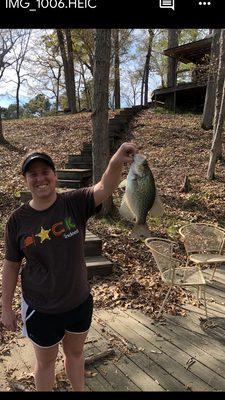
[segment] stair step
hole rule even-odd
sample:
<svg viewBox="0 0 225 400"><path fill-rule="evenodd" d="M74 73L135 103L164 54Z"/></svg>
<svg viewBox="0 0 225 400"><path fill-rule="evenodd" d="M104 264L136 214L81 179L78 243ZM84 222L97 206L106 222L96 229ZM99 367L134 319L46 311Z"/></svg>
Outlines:
<svg viewBox="0 0 225 400"><path fill-rule="evenodd" d="M124 131L128 128L123 124L119 123L115 124L109 124L108 127L108 131L114 130L117 131Z"/></svg>
<svg viewBox="0 0 225 400"><path fill-rule="evenodd" d="M87 272L88 278L92 278L92 277L97 275L101 276L105 276L111 274L113 271L113 266L112 262L108 260L103 256L95 256L93 257L85 257L86 264L87 268Z"/></svg>
<svg viewBox="0 0 225 400"><path fill-rule="evenodd" d="M58 178L64 180L70 179L74 180L78 179L82 180L82 179L90 177L92 174L92 173L91 169L86 169L69 168L65 169L56 170Z"/></svg>
<svg viewBox="0 0 225 400"><path fill-rule="evenodd" d="M132 116L133 114L133 110L131 109L123 109L125 110L121 110L119 114L120 115Z"/></svg>
<svg viewBox="0 0 225 400"><path fill-rule="evenodd" d="M81 180L75 179L58 179L57 184L58 187L63 188L79 188L83 187L83 182L82 184Z"/></svg>
<svg viewBox="0 0 225 400"><path fill-rule="evenodd" d="M81 156L87 157L86 156L92 157L92 148L90 149L85 150L87 149L83 150L81 150Z"/></svg>
<svg viewBox="0 0 225 400"><path fill-rule="evenodd" d="M132 106L133 111L136 113L140 111L141 111L143 106L141 105L135 105L137 106Z"/></svg>
<svg viewBox="0 0 225 400"><path fill-rule="evenodd" d="M110 131L109 133L109 137L110 139L113 138L111 139L116 138L122 138L124 135L124 131L120 131L122 130L118 131Z"/></svg>
<svg viewBox="0 0 225 400"><path fill-rule="evenodd" d="M129 119L127 115L126 114L124 115L117 115L113 120L113 121L125 123L128 123L128 119Z"/></svg>
<svg viewBox="0 0 225 400"><path fill-rule="evenodd" d="M84 150L88 150L92 149L92 143L85 143L84 142L83 147Z"/></svg>
<svg viewBox="0 0 225 400"><path fill-rule="evenodd" d="M68 157L68 161L69 163L72 162L72 163L75 162L84 162L88 163L88 162L92 163L92 155L87 156L77 155L70 154Z"/></svg>
<svg viewBox="0 0 225 400"><path fill-rule="evenodd" d="M102 240L98 237L89 231L86 231L85 243L84 248L85 257L96 256L101 255L102 249Z"/></svg>
<svg viewBox="0 0 225 400"><path fill-rule="evenodd" d="M120 113L121 112L128 112L133 111L133 107L129 107L121 109Z"/></svg>
<svg viewBox="0 0 225 400"><path fill-rule="evenodd" d="M108 126L117 126L117 125L119 126L123 126L128 125L128 122L123 121L119 120L117 120L111 119L113 120L109 120L109 122Z"/></svg>
<svg viewBox="0 0 225 400"><path fill-rule="evenodd" d="M69 162L65 164L65 168L68 169L90 169L92 172L92 163L82 162Z"/></svg>

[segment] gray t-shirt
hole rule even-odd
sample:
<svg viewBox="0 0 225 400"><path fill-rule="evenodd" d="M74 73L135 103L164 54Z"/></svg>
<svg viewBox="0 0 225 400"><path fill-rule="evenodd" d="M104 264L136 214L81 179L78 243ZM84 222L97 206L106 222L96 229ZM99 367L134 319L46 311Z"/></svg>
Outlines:
<svg viewBox="0 0 225 400"><path fill-rule="evenodd" d="M20 261L25 257L26 262L21 272L22 293L27 304L35 310L48 313L59 313L68 311L85 301L91 291L87 278L87 273L84 256L85 228L87 219L96 212L93 193L93 187L58 194L55 202L47 210L39 211L32 208L28 203L23 205L12 213L6 225L5 234L5 258L10 261Z"/></svg>

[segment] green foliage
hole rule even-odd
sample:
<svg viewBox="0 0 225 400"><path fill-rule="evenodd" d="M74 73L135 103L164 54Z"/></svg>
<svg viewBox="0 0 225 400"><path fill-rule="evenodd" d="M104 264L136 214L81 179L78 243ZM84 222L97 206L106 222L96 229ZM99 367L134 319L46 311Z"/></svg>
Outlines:
<svg viewBox="0 0 225 400"><path fill-rule="evenodd" d="M27 103L24 106L25 112L27 116L42 116L48 112L50 111L50 107L51 107L49 99L43 94L41 93L37 95Z"/></svg>
<svg viewBox="0 0 225 400"><path fill-rule="evenodd" d="M72 39L74 52L75 62L81 62L82 64L87 66L90 70L93 68L93 64L94 60L93 61L94 53L94 52L95 30L96 29L72 29L71 32Z"/></svg>
<svg viewBox="0 0 225 400"><path fill-rule="evenodd" d="M8 108L2 108L1 106L1 114L2 118L6 119L7 120L12 119L16 119L17 117L17 108L16 103L13 103L9 105ZM19 109L19 113L20 117L23 117L25 111L23 106L20 106Z"/></svg>
<svg viewBox="0 0 225 400"><path fill-rule="evenodd" d="M182 29L181 32L179 40L179 45L183 45L184 44L202 39L208 35L208 29L196 29L190 28L192 29Z"/></svg>

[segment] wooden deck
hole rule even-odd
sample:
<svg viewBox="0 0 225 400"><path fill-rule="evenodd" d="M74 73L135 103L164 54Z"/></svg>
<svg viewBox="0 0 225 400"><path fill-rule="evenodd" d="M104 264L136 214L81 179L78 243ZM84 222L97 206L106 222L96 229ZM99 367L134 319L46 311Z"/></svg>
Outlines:
<svg viewBox="0 0 225 400"><path fill-rule="evenodd" d="M93 322L85 347L85 358L111 348L115 349L115 355L97 362L87 368L86 385L86 391L128 391L139 392L192 391L196 392L205 391L225 391L225 269L216 272L215 281L207 284L207 301L209 316L208 320L204 321L204 309L191 306L185 307L189 311L187 317L173 316L167 315L164 319L157 323L140 311L116 309L110 310L95 310ZM30 375L34 361L31 345L23 338L19 338L8 344L5 354L1 356L0 383L0 390L26 390L25 382L31 380L30 391L34 390L32 378ZM69 391L70 387L63 373L62 355L61 352L57 364L58 391ZM204 273L208 280L211 274L207 269Z"/></svg>

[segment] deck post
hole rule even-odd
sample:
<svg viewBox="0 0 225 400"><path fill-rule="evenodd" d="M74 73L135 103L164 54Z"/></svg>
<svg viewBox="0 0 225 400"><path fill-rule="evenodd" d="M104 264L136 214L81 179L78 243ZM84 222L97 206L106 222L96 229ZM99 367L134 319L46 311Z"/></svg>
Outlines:
<svg viewBox="0 0 225 400"><path fill-rule="evenodd" d="M174 94L173 99L174 100L173 105L173 110L175 115L176 111L176 90L174 90Z"/></svg>

